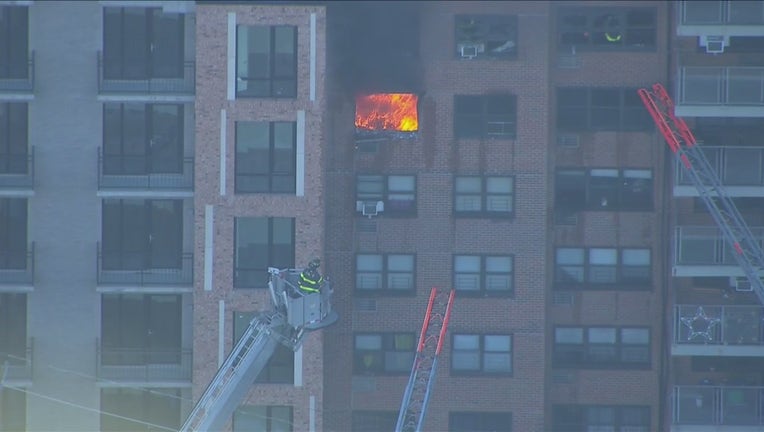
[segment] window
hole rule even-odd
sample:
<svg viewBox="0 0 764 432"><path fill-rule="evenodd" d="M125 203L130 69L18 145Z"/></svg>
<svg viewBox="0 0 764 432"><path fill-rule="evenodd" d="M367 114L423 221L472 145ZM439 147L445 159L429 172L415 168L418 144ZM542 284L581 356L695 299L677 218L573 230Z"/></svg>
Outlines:
<svg viewBox="0 0 764 432"><path fill-rule="evenodd" d="M516 95L456 95L454 101L454 134L457 139L472 138L491 138L510 139L516 137Z"/></svg>
<svg viewBox="0 0 764 432"><path fill-rule="evenodd" d="M515 58L517 54L517 17L505 15L457 15L455 18L456 56L462 58Z"/></svg>
<svg viewBox="0 0 764 432"><path fill-rule="evenodd" d="M24 364L27 358L27 295L22 293L0 293L0 364L7 362L12 365L20 364Z"/></svg>
<svg viewBox="0 0 764 432"><path fill-rule="evenodd" d="M168 363L179 363L181 354L181 330L182 316L180 295L141 294L103 294L101 309L101 336L102 342L101 365L138 365Z"/></svg>
<svg viewBox="0 0 764 432"><path fill-rule="evenodd" d="M103 78L110 79L138 80L152 78L183 78L184 44L184 14L164 12L162 8L117 7L104 7L103 45Z"/></svg>
<svg viewBox="0 0 764 432"><path fill-rule="evenodd" d="M555 327L554 332L553 360L556 367L586 368L645 368L650 366L650 334L648 328L626 327L621 328L611 327Z"/></svg>
<svg viewBox="0 0 764 432"><path fill-rule="evenodd" d="M392 216L411 216L416 215L416 177L412 175L358 175L356 185L356 196L357 200L365 203L375 203L382 200L384 204L384 214Z"/></svg>
<svg viewBox="0 0 764 432"><path fill-rule="evenodd" d="M356 334L354 338L354 374L359 375L398 374L408 374L412 368L415 352L415 335L411 333L386 333L384 334Z"/></svg>
<svg viewBox="0 0 764 432"><path fill-rule="evenodd" d="M169 173L182 173L183 145L183 105L176 104L105 103L103 114L103 157L102 164L103 174L112 175L131 175Z"/></svg>
<svg viewBox="0 0 764 432"><path fill-rule="evenodd" d="M613 50L617 51L632 50L654 50L656 46L656 10L652 8L596 7L578 7L574 8L561 8L558 12L558 46L561 51L570 51L574 46L576 50Z"/></svg>
<svg viewBox="0 0 764 432"><path fill-rule="evenodd" d="M454 289L458 290L460 295L505 296L512 295L514 291L513 282L513 256L490 256L468 255L454 255Z"/></svg>
<svg viewBox="0 0 764 432"><path fill-rule="evenodd" d="M599 168L586 170L582 169L561 169L556 172L555 210L559 216L568 216L579 211L588 210L623 211L649 211L653 209L653 186L652 171L647 169L626 169L622 170Z"/></svg>
<svg viewBox="0 0 764 432"><path fill-rule="evenodd" d="M351 430L359 432L387 432L395 430L399 413L395 411L380 411L354 410L352 413L352 423Z"/></svg>
<svg viewBox="0 0 764 432"><path fill-rule="evenodd" d="M179 389L167 388L148 388L110 387L101 389L101 407L100 430L106 432L132 431L141 432L155 431L159 428L173 430L178 430L181 426L181 395Z"/></svg>
<svg viewBox="0 0 764 432"><path fill-rule="evenodd" d="M650 131L654 126L653 121L644 106L635 88L587 88L568 87L557 89L557 129L561 132L602 131Z"/></svg>
<svg viewBox="0 0 764 432"><path fill-rule="evenodd" d="M28 129L27 102L17 103L5 102L7 103L0 103L0 174L28 174Z"/></svg>
<svg viewBox="0 0 764 432"><path fill-rule="evenodd" d="M615 289L621 286L637 289L649 289L652 274L651 265L650 250L641 248L573 248L561 247L556 249L555 262L555 287L559 289Z"/></svg>
<svg viewBox="0 0 764 432"><path fill-rule="evenodd" d="M512 374L512 335L506 335L454 334L452 341L451 366L452 374L474 373L485 374Z"/></svg>
<svg viewBox="0 0 764 432"><path fill-rule="evenodd" d="M295 354L293 350L282 344L278 344L275 351L268 361L265 367L256 378L255 383L267 383L290 384L294 384L294 358ZM233 326L233 341L235 345L247 329L251 321L255 314L254 312L235 312Z"/></svg>
<svg viewBox="0 0 764 432"><path fill-rule="evenodd" d="M28 75L28 6L0 6L0 79L21 79L30 78Z"/></svg>
<svg viewBox="0 0 764 432"><path fill-rule="evenodd" d="M295 235L294 231L295 223L293 218L235 217L235 245L234 288L266 288L268 279L267 267L286 268L295 268Z"/></svg>
<svg viewBox="0 0 764 432"><path fill-rule="evenodd" d="M27 268L27 198L0 198L0 269L17 270L22 270Z"/></svg>
<svg viewBox="0 0 764 432"><path fill-rule="evenodd" d="M553 432L577 432L598 431L621 432L650 432L650 406L618 406L554 405L553 410Z"/></svg>
<svg viewBox="0 0 764 432"><path fill-rule="evenodd" d="M356 293L363 294L379 294L383 295L414 294L415 286L415 256L410 254L358 254L356 258Z"/></svg>
<svg viewBox="0 0 764 432"><path fill-rule="evenodd" d="M456 176L454 182L454 211L456 216L463 217L508 217L514 215L514 177L508 176L489 176L485 177L473 176Z"/></svg>
<svg viewBox="0 0 764 432"><path fill-rule="evenodd" d="M235 193L295 193L296 175L296 122L236 122Z"/></svg>
<svg viewBox="0 0 764 432"><path fill-rule="evenodd" d="M233 416L232 432L256 431L261 432L293 432L293 408L290 406L260 406L242 405L237 408Z"/></svg>
<svg viewBox="0 0 764 432"><path fill-rule="evenodd" d="M5 387L2 391L2 397L0 397L0 431L6 432L17 431L23 431L27 430L26 425L27 410L26 409L26 392L9 387Z"/></svg>
<svg viewBox="0 0 764 432"><path fill-rule="evenodd" d="M512 414L503 412L449 412L449 432L512 432Z"/></svg>
<svg viewBox="0 0 764 432"><path fill-rule="evenodd" d="M297 90L297 28L293 26L248 26L240 25L237 29L237 48L236 89L237 97L288 98L295 98Z"/></svg>
<svg viewBox="0 0 764 432"><path fill-rule="evenodd" d="M182 209L183 205L182 200L103 199L102 208L102 270L177 269L181 269L183 260L182 247L183 218Z"/></svg>

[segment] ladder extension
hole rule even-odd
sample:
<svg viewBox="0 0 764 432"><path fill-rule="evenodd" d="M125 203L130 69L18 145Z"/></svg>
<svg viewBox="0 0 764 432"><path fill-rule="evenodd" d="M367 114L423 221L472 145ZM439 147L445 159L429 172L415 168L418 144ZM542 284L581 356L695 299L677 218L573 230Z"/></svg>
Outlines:
<svg viewBox="0 0 764 432"><path fill-rule="evenodd" d="M409 380L404 395L396 426L396 432L420 431L424 422L426 410L437 367L437 358L440 353L447 329L455 293L453 289L448 293L438 293L437 288L432 288Z"/></svg>
<svg viewBox="0 0 764 432"><path fill-rule="evenodd" d="M647 89L639 89L638 93L668 145L697 189L699 194L719 228L735 259L744 272L760 301L764 305L764 284L759 276L764 267L764 253L732 200L727 194L718 175L705 156L684 120L675 116L673 101L661 84L654 84L651 91Z"/></svg>

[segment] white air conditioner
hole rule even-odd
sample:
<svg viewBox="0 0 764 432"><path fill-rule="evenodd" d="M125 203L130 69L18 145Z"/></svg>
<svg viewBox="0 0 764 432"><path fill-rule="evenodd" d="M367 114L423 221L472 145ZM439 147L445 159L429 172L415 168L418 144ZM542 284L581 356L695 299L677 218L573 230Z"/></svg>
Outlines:
<svg viewBox="0 0 764 432"><path fill-rule="evenodd" d="M380 213L384 211L384 201L356 201L356 211L360 213L364 216L370 217L376 216Z"/></svg>
<svg viewBox="0 0 764 432"><path fill-rule="evenodd" d="M477 44L464 44L459 47L461 57L471 59L476 57L479 53L484 51L484 46Z"/></svg>
<svg viewBox="0 0 764 432"><path fill-rule="evenodd" d="M749 280L745 277L731 277L730 282L731 286L736 290L734 291L743 292L750 292L754 290Z"/></svg>
<svg viewBox="0 0 764 432"><path fill-rule="evenodd" d="M729 36L720 36L700 35L699 38L699 46L704 47L706 52L710 54L720 54L724 52L724 48L729 45Z"/></svg>

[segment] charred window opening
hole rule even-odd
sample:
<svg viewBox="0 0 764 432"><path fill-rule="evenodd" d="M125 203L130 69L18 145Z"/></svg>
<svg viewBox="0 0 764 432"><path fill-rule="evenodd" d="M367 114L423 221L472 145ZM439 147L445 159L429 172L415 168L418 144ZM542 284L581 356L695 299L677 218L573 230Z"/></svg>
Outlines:
<svg viewBox="0 0 764 432"><path fill-rule="evenodd" d="M356 97L355 127L357 131L362 133L395 132L415 132L419 131L418 108L418 95L411 93L378 93L374 94L361 94Z"/></svg>
<svg viewBox="0 0 764 432"><path fill-rule="evenodd" d="M558 41L560 50L567 51L573 48L584 50L653 50L656 45L656 10L652 8L562 8L559 13L558 21L559 25Z"/></svg>
<svg viewBox="0 0 764 432"><path fill-rule="evenodd" d="M457 15L455 24L456 46L456 56L463 58L487 57L500 58L511 58L517 56L517 17L502 15Z"/></svg>

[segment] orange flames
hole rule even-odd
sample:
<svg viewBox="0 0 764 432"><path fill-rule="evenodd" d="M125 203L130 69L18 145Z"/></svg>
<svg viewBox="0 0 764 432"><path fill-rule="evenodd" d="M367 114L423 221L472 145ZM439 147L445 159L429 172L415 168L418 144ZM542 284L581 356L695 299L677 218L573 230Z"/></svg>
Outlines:
<svg viewBox="0 0 764 432"><path fill-rule="evenodd" d="M406 93L385 93L381 94L360 95L356 97L356 107L355 126L359 129L379 131L399 131L412 132L418 130L417 95Z"/></svg>

